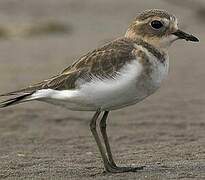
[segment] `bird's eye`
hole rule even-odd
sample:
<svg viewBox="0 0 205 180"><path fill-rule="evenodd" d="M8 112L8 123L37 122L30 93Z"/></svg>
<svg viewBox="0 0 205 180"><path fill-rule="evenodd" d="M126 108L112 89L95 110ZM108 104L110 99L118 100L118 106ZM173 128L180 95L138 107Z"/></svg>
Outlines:
<svg viewBox="0 0 205 180"><path fill-rule="evenodd" d="M161 21L155 20L151 22L151 24L152 28L157 29L159 29L163 27L163 25Z"/></svg>

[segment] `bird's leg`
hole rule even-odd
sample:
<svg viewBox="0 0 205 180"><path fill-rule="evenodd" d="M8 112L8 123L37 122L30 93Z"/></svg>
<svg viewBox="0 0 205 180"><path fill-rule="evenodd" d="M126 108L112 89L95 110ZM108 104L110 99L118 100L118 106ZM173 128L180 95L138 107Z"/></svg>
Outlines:
<svg viewBox="0 0 205 180"><path fill-rule="evenodd" d="M106 120L108 116L109 111L105 111L103 116L100 122L100 128L105 145L108 157L109 163L110 164L104 164L105 166L106 171L109 172L114 173L131 172L135 172L139 170L141 170L145 167L144 166L140 167L118 167L115 163L113 159L111 150L107 134L106 129Z"/></svg>
<svg viewBox="0 0 205 180"><path fill-rule="evenodd" d="M100 122L100 127L101 133L103 138L107 153L109 162L110 162L110 164L113 168L116 167L117 167L115 162L114 161L111 150L108 138L106 131L106 122L108 115L109 111L105 111L102 118Z"/></svg>
<svg viewBox="0 0 205 180"><path fill-rule="evenodd" d="M96 122L101 112L100 110L97 110L92 119L90 123L90 129L92 133L92 135L93 135L96 142L102 158L103 160L104 165L105 167L109 166L109 164L106 154L105 150L100 140L99 136L97 132L96 126Z"/></svg>

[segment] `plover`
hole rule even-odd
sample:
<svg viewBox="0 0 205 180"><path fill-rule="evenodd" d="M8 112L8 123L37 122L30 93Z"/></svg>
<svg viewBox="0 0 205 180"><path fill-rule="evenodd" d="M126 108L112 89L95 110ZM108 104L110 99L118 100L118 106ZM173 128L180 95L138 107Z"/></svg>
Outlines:
<svg viewBox="0 0 205 180"><path fill-rule="evenodd" d="M36 100L62 106L74 111L96 111L90 122L90 128L101 154L104 165L106 171L114 173L123 172L136 171L144 167L118 167L114 161L111 151L106 130L106 120L110 111L118 109L135 104L152 94L159 88L162 81L167 75L169 67L168 49L172 43L178 39L184 39L188 41L199 41L197 38L178 29L178 22L175 16L163 10L151 9L153 10L147 10L138 15L128 28L124 36L117 39L101 47L89 52L64 70L59 74L41 82L20 90L0 95L12 97L0 104L1 108L20 103ZM96 128L100 113L104 113L99 123L102 141Z"/></svg>

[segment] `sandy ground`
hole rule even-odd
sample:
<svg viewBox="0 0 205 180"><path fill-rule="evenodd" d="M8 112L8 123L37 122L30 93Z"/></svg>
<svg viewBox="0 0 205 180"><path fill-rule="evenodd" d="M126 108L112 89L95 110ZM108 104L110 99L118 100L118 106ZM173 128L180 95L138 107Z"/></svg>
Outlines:
<svg viewBox="0 0 205 180"><path fill-rule="evenodd" d="M179 17L181 26L186 30L195 34L201 39L201 43L195 44L184 42L177 42L170 50L170 73L168 79L157 93L137 105L117 111L111 113L108 124L108 131L114 155L118 164L146 165L145 169L136 173L112 174L104 173L100 156L88 126L92 113L73 112L50 105L39 103L25 104L6 109L0 110L0 179L115 179L200 179L205 179L205 97L204 88L205 67L204 52L205 4L203 0L192 3L188 0L181 1L157 0L148 1L140 0L89 0L85 1L79 0L32 0L28 1L18 0L0 0L0 27L10 27L15 33L15 28L20 29L27 24L35 24L40 21L53 21L60 22L70 29L67 33L43 34L32 36L25 36L20 33L13 36L0 39L0 93L17 89L51 76L59 72L81 55L91 49L119 36L123 35L130 21L135 17L136 13L148 8L159 8L166 9L175 14Z"/></svg>

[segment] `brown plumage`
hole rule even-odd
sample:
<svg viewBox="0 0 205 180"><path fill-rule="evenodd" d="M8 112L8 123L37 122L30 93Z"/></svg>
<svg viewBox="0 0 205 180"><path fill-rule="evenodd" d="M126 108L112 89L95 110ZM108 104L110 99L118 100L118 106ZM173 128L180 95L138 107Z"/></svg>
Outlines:
<svg viewBox="0 0 205 180"><path fill-rule="evenodd" d="M160 60L162 62L164 62L164 54L152 46L145 42L139 39L134 40L129 38L120 38L107 44L102 47L88 53L80 58L75 62L59 74L49 79L43 81L36 84L31 85L25 88L15 91L0 95L1 96L16 96L8 100L4 101L0 104L0 108L12 105L23 102L34 93L38 90L45 89L65 90L78 88L78 81L81 80L85 83L91 81L93 77L98 77L99 79L112 78L116 76L118 72L125 64L134 59L140 58L146 61L145 53L136 49L135 44L140 45L144 47ZM150 71L146 69L146 71Z"/></svg>
<svg viewBox="0 0 205 180"><path fill-rule="evenodd" d="M158 50L147 43L140 40L134 40L127 38L120 38L102 47L88 53L75 62L61 73L51 78L23 89L0 95L1 96L20 95L31 94L38 90L43 89L53 89L57 90L68 89L73 89L78 88L77 80L81 79L86 82L90 81L94 76L102 79L106 78L110 78L114 77L121 68L128 62L137 58L135 57L140 55L133 52L133 50L136 50L135 44L141 45L146 48L154 55L163 62L164 58L163 54Z"/></svg>

